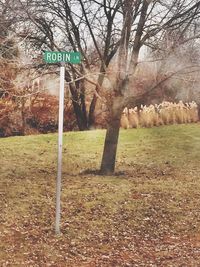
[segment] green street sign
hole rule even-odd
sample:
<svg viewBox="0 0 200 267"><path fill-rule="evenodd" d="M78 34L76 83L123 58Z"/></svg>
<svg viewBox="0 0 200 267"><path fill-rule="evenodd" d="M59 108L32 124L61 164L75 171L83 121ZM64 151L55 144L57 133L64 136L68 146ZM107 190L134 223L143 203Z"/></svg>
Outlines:
<svg viewBox="0 0 200 267"><path fill-rule="evenodd" d="M44 55L44 59L46 63L54 63L65 62L75 64L79 64L81 61L81 56L80 52L68 52L50 51L45 51Z"/></svg>

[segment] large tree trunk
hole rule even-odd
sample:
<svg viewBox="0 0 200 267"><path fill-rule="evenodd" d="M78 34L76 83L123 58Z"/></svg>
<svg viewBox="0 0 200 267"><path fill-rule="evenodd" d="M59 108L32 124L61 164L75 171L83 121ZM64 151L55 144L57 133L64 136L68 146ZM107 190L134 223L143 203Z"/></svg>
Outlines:
<svg viewBox="0 0 200 267"><path fill-rule="evenodd" d="M112 118L112 121L108 126L105 139L103 155L102 160L100 172L103 174L104 174L108 175L113 173L115 169L115 164L117 149L119 133L120 125L120 116L114 118Z"/></svg>
<svg viewBox="0 0 200 267"><path fill-rule="evenodd" d="M122 102L123 97L116 97L112 106L112 108L110 113L110 117L108 125L105 139L104 148L102 159L100 172L103 174L108 175L113 173L115 169L115 164L117 149L120 126L120 124L121 114L123 109Z"/></svg>

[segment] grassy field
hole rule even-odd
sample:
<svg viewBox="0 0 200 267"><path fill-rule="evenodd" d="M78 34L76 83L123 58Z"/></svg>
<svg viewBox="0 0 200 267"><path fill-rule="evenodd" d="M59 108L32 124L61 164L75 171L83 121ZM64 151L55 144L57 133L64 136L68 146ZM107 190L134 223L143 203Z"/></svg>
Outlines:
<svg viewBox="0 0 200 267"><path fill-rule="evenodd" d="M105 134L104 130L64 133L63 162L61 236L55 236L54 231L55 203L55 190L57 155L57 134L6 138L0 140L0 153L1 157L0 176L0 266L24 266L87 267L156 266L200 266L200 128L200 124L168 126L148 129L138 129L122 130L120 136L115 175L106 177L97 175L101 159Z"/></svg>

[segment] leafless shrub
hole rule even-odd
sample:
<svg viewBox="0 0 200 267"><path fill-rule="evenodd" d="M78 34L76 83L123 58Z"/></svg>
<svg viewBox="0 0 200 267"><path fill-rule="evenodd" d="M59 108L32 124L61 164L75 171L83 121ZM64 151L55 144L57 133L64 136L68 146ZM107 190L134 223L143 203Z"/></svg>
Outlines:
<svg viewBox="0 0 200 267"><path fill-rule="evenodd" d="M120 123L122 128L127 129L129 128L129 120L127 115L128 115L127 111L129 110L126 108L125 108L122 114Z"/></svg>
<svg viewBox="0 0 200 267"><path fill-rule="evenodd" d="M20 115L20 112L15 108L17 108L15 104L10 100L6 98L2 98L4 99L0 99L0 137L5 137L13 135L21 135L22 133L22 123Z"/></svg>
<svg viewBox="0 0 200 267"><path fill-rule="evenodd" d="M175 124L190 123L198 121L198 108L197 104L193 101L189 103L184 103L181 101L174 103L165 101L158 105L141 106L138 116L137 108L132 109L132 108L128 110L127 108L124 109L123 114L121 120L121 127L126 129L130 127L130 128L145 127L150 127L162 125ZM129 127L126 126L129 125Z"/></svg>
<svg viewBox="0 0 200 267"><path fill-rule="evenodd" d="M130 128L138 128L139 124L138 110L137 107L133 109L130 109L129 112L128 117Z"/></svg>

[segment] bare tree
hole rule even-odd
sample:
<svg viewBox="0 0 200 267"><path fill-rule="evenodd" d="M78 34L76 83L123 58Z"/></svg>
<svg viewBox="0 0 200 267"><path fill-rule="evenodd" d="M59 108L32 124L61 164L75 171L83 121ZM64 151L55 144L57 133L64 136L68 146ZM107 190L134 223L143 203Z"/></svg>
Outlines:
<svg viewBox="0 0 200 267"><path fill-rule="evenodd" d="M17 69L17 66L15 61L18 56L18 47L16 43L16 34L13 27L16 21L16 19L14 16L10 15L10 10L9 6L11 1L7 0L3 1L0 1L0 70L1 68L0 75L0 97L1 97L6 94L6 92L12 89L13 87L13 80L15 77Z"/></svg>
<svg viewBox="0 0 200 267"><path fill-rule="evenodd" d="M19 35L29 41L36 49L41 51L48 50L67 50L80 51L82 55L82 64L75 66L69 64L66 68L66 74L65 78L69 85L71 93L74 110L77 119L77 123L80 130L84 130L90 128L94 123L94 113L98 97L98 93L102 85L106 71L106 69L117 50L119 43L113 34L115 19L118 9L119 11L120 4L114 1L108 2L108 6L104 6L96 1L87 1L49 0L42 1L38 0L32 1L28 1L16 0L20 8L14 10L24 23L22 23L22 29ZM90 104L89 111L87 113L85 99L86 90L84 81L93 68L95 69L97 80L92 82L94 88L94 92ZM94 63L89 48L93 47L97 58ZM90 82L88 78L86 82ZM101 13L99 18L99 12Z"/></svg>
<svg viewBox="0 0 200 267"><path fill-rule="evenodd" d="M21 36L25 37L41 50L72 50L81 52L83 60L81 65L75 67L69 64L66 68L66 81L70 83L70 89L75 113L80 130L86 129L94 122L94 113L98 95L103 92L105 78L110 80L109 97L108 102L109 118L101 166L101 172L107 174L114 172L119 132L121 112L130 101L136 105L143 99L150 99L156 96L163 83L175 74L191 69L191 65L183 66L178 66L171 72L164 73L165 60L171 52L182 47L192 39L199 37L198 30L198 23L200 7L200 2L195 0L190 1L180 0L161 1L153 0L106 0L102 1L90 0L33 0L15 0L21 6L17 14L24 22ZM139 61L148 47L154 55L153 60L157 60L161 56L161 60L160 74L153 84L145 87L143 91L138 90L137 76ZM89 115L86 111L85 98L86 89L85 84L88 75L94 67L99 74L95 82L94 94L89 109ZM91 56L90 47L94 48L96 59ZM193 35L188 35L193 29Z"/></svg>
<svg viewBox="0 0 200 267"><path fill-rule="evenodd" d="M3 1L1 0L0 3L0 59L5 58L8 60L13 58L17 56L18 54L18 49L15 42L14 38L16 37L15 29L14 26L17 20L17 18L16 17L11 15L10 12L10 5L11 1L7 0Z"/></svg>
<svg viewBox="0 0 200 267"><path fill-rule="evenodd" d="M172 31L175 29L179 28L182 34L185 30L185 28L190 26L192 22L199 17L200 2L190 1L186 6L185 1L171 1L166 5L164 1L153 1L139 0L137 1L122 1L123 26L121 30L120 43L118 54L118 62L117 64L119 72L114 87L114 94L112 98L110 120L107 130L101 166L101 172L106 174L113 173L115 168L115 161L118 141L120 122L121 112L130 100L131 97L135 103L140 99L146 97L152 94L152 91L159 87L159 85L169 77L165 77L152 88L150 88L145 92L137 94L137 87L132 88L132 97L130 94L130 80L134 80L137 71L139 55L145 45L152 46L152 39L160 39L165 32L170 29ZM181 45L178 41L176 45Z"/></svg>

